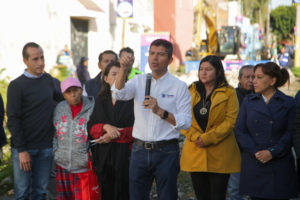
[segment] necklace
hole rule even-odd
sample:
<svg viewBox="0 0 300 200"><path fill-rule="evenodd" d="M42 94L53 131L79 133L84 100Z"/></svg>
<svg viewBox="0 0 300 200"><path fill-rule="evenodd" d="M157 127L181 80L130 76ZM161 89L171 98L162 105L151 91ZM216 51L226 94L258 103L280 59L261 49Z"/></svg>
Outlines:
<svg viewBox="0 0 300 200"><path fill-rule="evenodd" d="M206 107L208 105L209 101L206 101L206 98L203 98L203 105L199 112L200 112L201 115L206 115L208 111Z"/></svg>
<svg viewBox="0 0 300 200"><path fill-rule="evenodd" d="M200 114L202 115L206 115L207 113L207 108L203 107L200 109Z"/></svg>

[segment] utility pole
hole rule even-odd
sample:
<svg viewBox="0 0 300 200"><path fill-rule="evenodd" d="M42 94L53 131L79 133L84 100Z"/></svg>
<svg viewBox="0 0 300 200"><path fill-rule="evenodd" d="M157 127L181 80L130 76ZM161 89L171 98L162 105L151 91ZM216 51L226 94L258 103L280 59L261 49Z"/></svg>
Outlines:
<svg viewBox="0 0 300 200"><path fill-rule="evenodd" d="M124 48L125 46L125 34L126 28L125 30L126 22L126 18L122 18L122 39L121 48Z"/></svg>
<svg viewBox="0 0 300 200"><path fill-rule="evenodd" d="M295 67L300 67L300 3L295 4L297 5L296 10L296 35L295 39L296 37L295 47L296 51L295 49Z"/></svg>
<svg viewBox="0 0 300 200"><path fill-rule="evenodd" d="M267 6L267 12L266 27L266 36L265 43L266 41L266 45L269 49L270 43L270 1L268 1Z"/></svg>

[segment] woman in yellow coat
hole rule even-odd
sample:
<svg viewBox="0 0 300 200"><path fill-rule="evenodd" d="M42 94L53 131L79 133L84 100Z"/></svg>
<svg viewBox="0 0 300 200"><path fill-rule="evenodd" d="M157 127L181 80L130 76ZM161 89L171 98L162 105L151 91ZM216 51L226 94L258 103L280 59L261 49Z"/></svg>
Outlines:
<svg viewBox="0 0 300 200"><path fill-rule="evenodd" d="M191 127L187 130L182 132L186 137L185 143L182 151L181 162L181 170L190 172L193 186L198 200L225 200L227 185L230 173L239 172L241 163L240 153L233 130L237 118L239 105L235 91L235 89L228 85L221 60L219 57L212 55L202 59L200 63L198 76L199 80L191 85L189 89L192 97L192 109L193 119Z"/></svg>

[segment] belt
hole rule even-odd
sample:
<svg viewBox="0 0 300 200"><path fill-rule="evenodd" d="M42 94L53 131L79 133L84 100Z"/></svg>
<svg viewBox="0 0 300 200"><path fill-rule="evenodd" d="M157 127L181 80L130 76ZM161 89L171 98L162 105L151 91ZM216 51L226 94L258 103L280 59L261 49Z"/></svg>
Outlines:
<svg viewBox="0 0 300 200"><path fill-rule="evenodd" d="M172 144L178 144L178 139L165 140L152 142L143 141L136 138L135 137L134 143L138 145L139 146L141 146L148 150L151 150L159 148Z"/></svg>

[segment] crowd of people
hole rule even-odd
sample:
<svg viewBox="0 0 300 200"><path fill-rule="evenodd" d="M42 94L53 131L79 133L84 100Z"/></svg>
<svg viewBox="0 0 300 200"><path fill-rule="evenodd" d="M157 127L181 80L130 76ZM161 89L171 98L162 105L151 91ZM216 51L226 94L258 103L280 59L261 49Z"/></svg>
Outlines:
<svg viewBox="0 0 300 200"><path fill-rule="evenodd" d="M180 170L189 172L197 200L242 200L248 198L255 200L268 200L297 198L299 194L297 174L292 147L300 158L300 91L296 96L295 100L281 92L278 88L289 82L289 72L273 62L253 66L249 65L241 67L238 78L239 84L236 89L229 85L226 79L221 59L213 54L201 59L198 72L198 80L189 86L168 72L168 66L173 60L173 46L168 40L156 39L150 45L148 61L152 74L142 74L133 68L134 52L128 47L121 49L118 56L114 51L107 50L99 54L98 60L99 74L91 79L87 70L88 58L82 57L77 67L78 79L71 76L60 83L44 70L45 65L43 49L37 43L29 42L23 48L22 54L26 68L23 73L9 84L7 94L7 126L11 134L11 146L14 176L14 191L15 199L21 199L96 200L147 200L154 181L159 200L174 200L178 199L177 182L178 174ZM3 127L4 113L4 105L1 97L0 106L0 150L7 143ZM181 133L186 137L181 153L178 140ZM57 180L50 182L52 176Z"/></svg>

